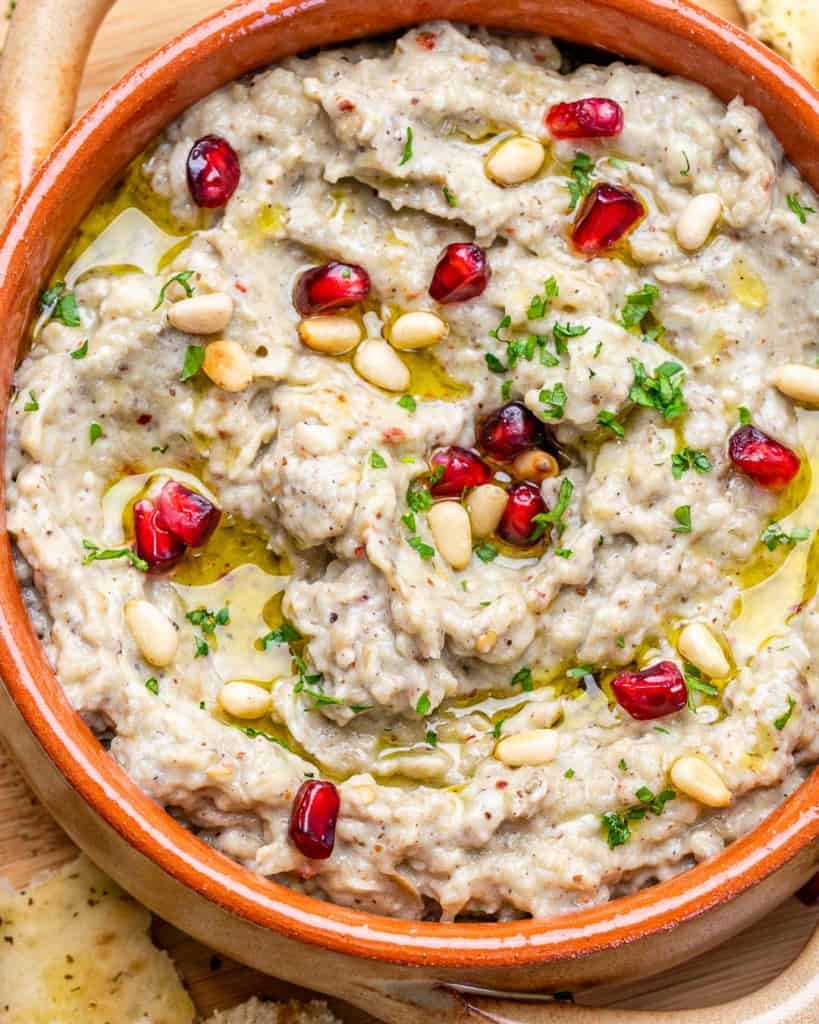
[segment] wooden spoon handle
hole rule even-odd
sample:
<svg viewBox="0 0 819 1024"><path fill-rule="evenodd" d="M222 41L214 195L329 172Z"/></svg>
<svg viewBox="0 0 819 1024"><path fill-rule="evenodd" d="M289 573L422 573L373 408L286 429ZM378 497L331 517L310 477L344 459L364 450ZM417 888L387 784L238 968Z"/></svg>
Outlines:
<svg viewBox="0 0 819 1024"><path fill-rule="evenodd" d="M86 60L95 34L114 0L23 0L14 11L0 63L0 223L4 220L38 165L71 122Z"/></svg>

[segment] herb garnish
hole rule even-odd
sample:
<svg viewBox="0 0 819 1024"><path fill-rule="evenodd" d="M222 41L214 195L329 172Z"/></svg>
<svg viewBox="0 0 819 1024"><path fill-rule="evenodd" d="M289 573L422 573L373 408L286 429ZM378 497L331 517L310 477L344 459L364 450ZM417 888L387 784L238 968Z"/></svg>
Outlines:
<svg viewBox="0 0 819 1024"><path fill-rule="evenodd" d="M676 791L669 789L664 790L655 796L647 787L643 786L635 792L635 796L640 803L627 808L622 812L609 811L602 815L601 821L607 840L609 848L613 849L626 843L631 835L630 822L644 819L649 811L656 816L661 815L667 802L676 799Z"/></svg>
<svg viewBox="0 0 819 1024"><path fill-rule="evenodd" d="M100 424L96 421L92 421L89 426L89 441L92 446L97 440L103 436L103 430Z"/></svg>
<svg viewBox="0 0 819 1024"><path fill-rule="evenodd" d="M692 532L691 509L690 505L685 504L678 507L674 512L674 517L678 525L672 528L673 532L680 534L687 534Z"/></svg>
<svg viewBox="0 0 819 1024"><path fill-rule="evenodd" d="M433 503L431 494L428 488L422 483L414 479L408 486L406 497L407 504L412 511L418 513L427 511L431 508Z"/></svg>
<svg viewBox="0 0 819 1024"><path fill-rule="evenodd" d="M625 430L622 424L618 420L615 412L608 410L602 410L597 417L597 424L612 431L615 436L621 439L625 437Z"/></svg>
<svg viewBox="0 0 819 1024"><path fill-rule="evenodd" d="M491 353L485 353L485 361L489 370L494 373L501 374L506 373L508 368L498 357Z"/></svg>
<svg viewBox="0 0 819 1024"><path fill-rule="evenodd" d="M430 545L424 542L420 536L412 536L407 538L408 545L414 549L423 560L429 560L433 558L436 550Z"/></svg>
<svg viewBox="0 0 819 1024"><path fill-rule="evenodd" d="M564 414L565 406L568 397L564 385L558 381L551 389L547 388L542 389L539 394L539 400L543 406L542 416L551 419L560 419Z"/></svg>
<svg viewBox="0 0 819 1024"><path fill-rule="evenodd" d="M88 339L85 339L83 343L76 349L69 352L72 359L77 360L85 358L87 354L89 345Z"/></svg>
<svg viewBox="0 0 819 1024"><path fill-rule="evenodd" d="M291 749L286 742L266 732L254 728L250 726L239 725L234 723L228 722L227 724L241 732L252 739L261 738L269 742L277 745L289 751Z"/></svg>
<svg viewBox="0 0 819 1024"><path fill-rule="evenodd" d="M520 685L523 692L531 692L533 689L533 681L531 669L525 665L514 674L510 682L512 686Z"/></svg>
<svg viewBox="0 0 819 1024"><path fill-rule="evenodd" d="M149 690L153 695L157 696L159 693L159 685L158 681L155 677L151 677L146 680L144 684L145 688Z"/></svg>
<svg viewBox="0 0 819 1024"><path fill-rule="evenodd" d="M631 362L634 373L634 381L629 392L629 399L637 405L655 409L660 412L666 420L673 420L686 411L686 404L682 389L681 382L684 369L682 365L674 361L665 361L656 368L654 377L649 375L643 363L632 357Z"/></svg>
<svg viewBox="0 0 819 1024"><path fill-rule="evenodd" d="M569 767L564 773L564 778L568 779L572 779L575 775L575 770Z"/></svg>
<svg viewBox="0 0 819 1024"><path fill-rule="evenodd" d="M570 204L567 212L573 212L582 198L586 196L591 190L592 186L591 180L594 174L594 162L585 152L577 151L570 169L571 180L567 183L570 199Z"/></svg>
<svg viewBox="0 0 819 1024"><path fill-rule="evenodd" d="M761 541L765 544L769 551L774 551L778 545L787 546L792 546L799 542L806 540L810 535L810 529L802 527L796 528L789 534L784 531L779 522L773 521L764 531L761 537Z"/></svg>
<svg viewBox="0 0 819 1024"><path fill-rule="evenodd" d="M587 676L591 675L594 676L594 666L590 664L581 664L571 668L566 671L566 676L573 679L583 679Z"/></svg>
<svg viewBox="0 0 819 1024"><path fill-rule="evenodd" d="M205 350L204 346L190 345L186 349L184 359L182 373L180 379L183 383L197 374L201 368L204 361L205 354Z"/></svg>
<svg viewBox="0 0 819 1024"><path fill-rule="evenodd" d="M125 558L136 568L146 573L149 567L147 562L139 557L131 548L107 549L102 549L92 541L83 538L82 545L87 553L82 560L83 566L95 561Z"/></svg>
<svg viewBox="0 0 819 1024"><path fill-rule="evenodd" d="M442 191L447 205L451 207L458 207L458 202L457 198L454 194L447 186L443 186Z"/></svg>
<svg viewBox="0 0 819 1024"><path fill-rule="evenodd" d="M689 158L686 152L682 150L682 155L685 161L685 165L679 172L681 176L688 176L691 170L691 166Z"/></svg>
<svg viewBox="0 0 819 1024"><path fill-rule="evenodd" d="M802 225L806 224L807 220L807 214L811 214L817 212L814 208L802 205L797 194L790 194L786 197L786 201L789 208L797 217Z"/></svg>
<svg viewBox="0 0 819 1024"><path fill-rule="evenodd" d="M497 547L490 543L486 542L482 542L475 547L474 552L479 559L485 563L488 563L494 560L499 554Z"/></svg>
<svg viewBox="0 0 819 1024"><path fill-rule="evenodd" d="M31 412L38 411L40 407L34 390L29 390L28 394L30 400L23 405L24 412Z"/></svg>
<svg viewBox="0 0 819 1024"><path fill-rule="evenodd" d="M542 319L548 312L553 298L557 297L559 293L559 289L555 279L552 275L544 283L544 290L542 295L536 295L531 299L526 312L527 319Z"/></svg>
<svg viewBox="0 0 819 1024"><path fill-rule="evenodd" d="M428 746L433 747L437 747L438 741L438 736L435 730L430 729L426 731L425 737L425 741Z"/></svg>
<svg viewBox="0 0 819 1024"><path fill-rule="evenodd" d="M710 697L715 697L719 696L719 691L717 687L704 679L700 670L690 663L684 662L683 671L687 692L687 705L689 709L695 713L697 709L693 699L693 693L698 692Z"/></svg>
<svg viewBox="0 0 819 1024"><path fill-rule="evenodd" d="M265 650L272 645L276 645L296 643L303 639L302 636L296 628L288 623L284 623L263 637L261 641Z"/></svg>
<svg viewBox="0 0 819 1024"><path fill-rule="evenodd" d="M373 450L370 454L369 465L370 463L371 468L380 469L385 469L387 466L387 462L379 452Z"/></svg>
<svg viewBox="0 0 819 1024"><path fill-rule="evenodd" d="M44 291L39 298L39 303L41 311L47 314L50 320L55 320L69 327L76 327L81 325L76 298L72 292L68 291L64 281L58 281L52 287Z"/></svg>
<svg viewBox="0 0 819 1024"><path fill-rule="evenodd" d="M556 556L566 559L571 558L573 554L573 550L566 548L559 548L554 551Z"/></svg>
<svg viewBox="0 0 819 1024"><path fill-rule="evenodd" d="M789 694L787 698L788 704L787 710L774 721L774 726L778 731L782 731L785 727L790 719L797 702L795 701L793 697Z"/></svg>
<svg viewBox="0 0 819 1024"><path fill-rule="evenodd" d="M664 329L653 311L653 307L660 294L659 288L651 283L645 283L640 289L626 296L626 302L618 322L628 330L639 329L642 333L644 341L656 341L662 337Z"/></svg>
<svg viewBox="0 0 819 1024"><path fill-rule="evenodd" d="M194 295L194 289L188 282L195 272L191 270L187 270L178 273L169 278L161 288L157 301L153 309L154 311L159 308L165 300L166 293L168 289L173 283L177 283L183 288L188 299Z"/></svg>
<svg viewBox="0 0 819 1024"><path fill-rule="evenodd" d="M431 710L431 701L427 693L423 693L418 699L416 703L415 710L418 715L422 717L428 715Z"/></svg>
<svg viewBox="0 0 819 1024"><path fill-rule="evenodd" d="M591 328L581 325L574 325L567 322L564 326L559 323L554 324L552 330L556 350L560 355L564 355L568 353L567 342L569 339L582 336L588 333Z"/></svg>
<svg viewBox="0 0 819 1024"><path fill-rule="evenodd" d="M548 525L555 524L558 537L562 536L567 526L563 518L571 500L574 488L572 481L565 476L561 481L558 495L558 499L554 507L549 511L535 515L532 521L536 526L529 540L534 541L538 539L545 533Z"/></svg>
<svg viewBox="0 0 819 1024"><path fill-rule="evenodd" d="M503 401L508 401L511 396L511 391L513 383L510 379L506 381L504 381L501 387L501 396Z"/></svg>
<svg viewBox="0 0 819 1024"><path fill-rule="evenodd" d="M406 137L402 152L402 156L398 166L404 166L413 156L413 133L412 129L409 125L407 128Z"/></svg>
<svg viewBox="0 0 819 1024"><path fill-rule="evenodd" d="M701 474L709 473L714 468L705 452L687 447L684 447L672 455L671 463L672 473L675 480L680 480L684 473L691 469Z"/></svg>
<svg viewBox="0 0 819 1024"><path fill-rule="evenodd" d="M191 624L200 628L203 634L214 634L217 627L229 624L230 620L229 610L226 606L215 612L204 607L200 607L188 613L186 617ZM195 636L195 658L208 656L210 649L208 642L202 637Z"/></svg>
<svg viewBox="0 0 819 1024"><path fill-rule="evenodd" d="M398 400L397 404L402 408L411 413L415 412L417 408L417 404L415 398L410 394L405 394Z"/></svg>

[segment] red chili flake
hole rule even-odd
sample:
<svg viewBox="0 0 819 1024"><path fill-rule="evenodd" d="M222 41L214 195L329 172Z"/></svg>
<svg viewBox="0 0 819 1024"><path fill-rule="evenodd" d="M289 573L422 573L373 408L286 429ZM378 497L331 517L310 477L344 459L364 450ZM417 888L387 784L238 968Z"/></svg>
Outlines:
<svg viewBox="0 0 819 1024"><path fill-rule="evenodd" d="M142 426L146 425L152 421L152 415L147 413L142 413L137 419L137 424Z"/></svg>
<svg viewBox="0 0 819 1024"><path fill-rule="evenodd" d="M437 36L431 32L419 32L416 36L416 42L421 47L428 50L434 50L437 44Z"/></svg>
<svg viewBox="0 0 819 1024"><path fill-rule="evenodd" d="M346 99L339 99L337 105L339 110L345 112L350 112L356 109L355 105L350 101Z"/></svg>

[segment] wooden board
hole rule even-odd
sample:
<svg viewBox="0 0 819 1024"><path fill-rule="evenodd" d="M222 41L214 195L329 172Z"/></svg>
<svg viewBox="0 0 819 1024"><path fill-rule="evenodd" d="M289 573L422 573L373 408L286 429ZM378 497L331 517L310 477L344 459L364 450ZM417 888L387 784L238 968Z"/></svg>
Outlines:
<svg viewBox="0 0 819 1024"><path fill-rule="evenodd" d="M819 920L819 913L790 900L765 920L726 945L678 969L638 984L613 986L585 995L581 1001L597 1005L625 1005L647 1009L678 1009L715 1004L753 990L779 973L796 955ZM96 40L80 97L82 110L129 67L171 37L222 5L212 0L119 0ZM15 766L0 746L0 872L20 886L45 869L56 867L77 854L71 843L33 797ZM253 995L281 998L292 994L294 989L218 956L159 919L155 923L155 939L171 953L201 1013L232 1006ZM733 9L733 0L708 0L709 4L723 12ZM366 1021L363 1015L348 1012L343 1015L350 1023Z"/></svg>

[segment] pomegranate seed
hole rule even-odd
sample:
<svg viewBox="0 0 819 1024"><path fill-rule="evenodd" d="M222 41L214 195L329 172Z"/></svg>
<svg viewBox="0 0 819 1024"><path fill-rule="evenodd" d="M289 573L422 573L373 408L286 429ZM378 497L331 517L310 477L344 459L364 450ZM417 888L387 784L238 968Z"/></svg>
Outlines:
<svg viewBox="0 0 819 1024"><path fill-rule="evenodd" d="M525 547L531 545L534 541L533 537L537 524L533 521L535 516L546 512L547 508L538 487L528 482L514 484L509 490L507 504L497 528L497 534L505 541L516 546Z"/></svg>
<svg viewBox="0 0 819 1024"><path fill-rule="evenodd" d="M197 547L204 545L218 525L222 512L206 498L175 481L171 480L164 484L157 501L157 507L163 524L173 534L187 545Z"/></svg>
<svg viewBox="0 0 819 1024"><path fill-rule="evenodd" d="M303 783L297 794L292 807L289 830L291 839L299 851L305 856L312 859L328 859L334 847L336 824L340 807L340 797L336 786L327 781L310 780Z"/></svg>
<svg viewBox="0 0 819 1024"><path fill-rule="evenodd" d="M158 509L151 500L143 499L134 504L133 512L136 554L148 564L150 570L157 572L169 569L179 561L185 553L186 545L179 537L169 531L163 522Z"/></svg>
<svg viewBox="0 0 819 1024"><path fill-rule="evenodd" d="M303 316L309 316L337 309L349 307L367 298L370 290L370 279L366 271L359 265L336 262L331 262L305 271L297 280L293 293L293 303L297 311Z"/></svg>
<svg viewBox="0 0 819 1024"><path fill-rule="evenodd" d="M752 425L748 424L740 427L729 439L729 455L734 466L748 476L758 485L773 490L781 490L797 475L801 465L799 456L791 450Z"/></svg>
<svg viewBox="0 0 819 1024"><path fill-rule="evenodd" d="M207 208L215 208L224 206L236 190L240 179L240 166L237 154L228 141L216 135L206 135L195 142L188 155L186 168L188 185L191 196L196 205Z"/></svg>
<svg viewBox="0 0 819 1024"><path fill-rule="evenodd" d="M478 455L467 449L455 445L440 450L432 456L431 461L434 467L442 467L438 471L437 478L430 488L431 494L436 497L460 497L467 488L474 487L489 482L492 477L492 471Z"/></svg>
<svg viewBox="0 0 819 1024"><path fill-rule="evenodd" d="M499 462L509 462L523 452L544 445L544 431L542 423L523 403L516 401L509 403L487 416L479 425L477 433L478 444L485 454Z"/></svg>
<svg viewBox="0 0 819 1024"><path fill-rule="evenodd" d="M679 711L687 704L687 688L681 672L673 662L662 661L639 672L624 671L615 677L611 685L616 700L632 718L639 720L650 720Z"/></svg>
<svg viewBox="0 0 819 1024"><path fill-rule="evenodd" d="M604 183L596 186L585 200L572 230L572 240L577 249L588 255L597 255L612 247L643 217L644 209L640 201L629 191L611 184Z"/></svg>
<svg viewBox="0 0 819 1024"><path fill-rule="evenodd" d="M572 102L565 102L552 105L545 117L545 122L552 136L559 139L584 139L617 136L622 131L624 119L622 108L616 101L601 97L591 97Z"/></svg>
<svg viewBox="0 0 819 1024"><path fill-rule="evenodd" d="M464 301L478 296L483 293L490 279L491 271L484 250L473 243L452 243L446 247L436 266L429 288L429 293L433 299L443 304Z"/></svg>

